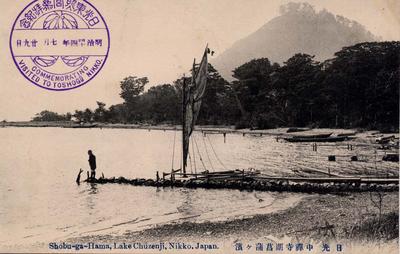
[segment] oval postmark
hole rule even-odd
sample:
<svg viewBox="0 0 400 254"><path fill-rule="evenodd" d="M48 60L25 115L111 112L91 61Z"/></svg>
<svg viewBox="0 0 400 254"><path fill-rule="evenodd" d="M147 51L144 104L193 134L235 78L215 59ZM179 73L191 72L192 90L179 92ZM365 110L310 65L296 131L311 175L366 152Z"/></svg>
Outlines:
<svg viewBox="0 0 400 254"><path fill-rule="evenodd" d="M104 18L94 6L86 0L34 0L23 9L14 22L10 36L10 48L13 59L17 67L23 76L35 85L49 90L60 91L69 90L82 86L91 80L97 75L104 65L108 56L110 45L110 34Z"/></svg>

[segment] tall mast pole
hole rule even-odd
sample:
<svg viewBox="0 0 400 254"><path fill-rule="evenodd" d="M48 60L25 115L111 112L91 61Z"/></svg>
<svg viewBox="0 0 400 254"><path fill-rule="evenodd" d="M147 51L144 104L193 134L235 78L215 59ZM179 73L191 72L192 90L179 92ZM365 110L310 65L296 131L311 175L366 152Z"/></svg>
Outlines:
<svg viewBox="0 0 400 254"><path fill-rule="evenodd" d="M186 175L186 163L185 159L186 155L185 146L185 139L186 125L185 121L186 115L186 81L185 76L183 76L182 95L182 157L183 155L182 162L182 171L185 177Z"/></svg>

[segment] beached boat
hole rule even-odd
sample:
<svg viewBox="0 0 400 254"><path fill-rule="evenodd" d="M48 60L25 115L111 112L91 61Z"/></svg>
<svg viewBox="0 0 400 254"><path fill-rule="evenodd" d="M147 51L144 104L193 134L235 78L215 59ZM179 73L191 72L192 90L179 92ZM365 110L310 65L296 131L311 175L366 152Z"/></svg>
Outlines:
<svg viewBox="0 0 400 254"><path fill-rule="evenodd" d="M354 136L358 133L356 132L352 132L348 133L340 133L336 135L339 136L344 136L349 137L350 136Z"/></svg>
<svg viewBox="0 0 400 254"><path fill-rule="evenodd" d="M289 133L296 132L301 132L311 130L311 128L301 128L295 127L291 127L285 132Z"/></svg>

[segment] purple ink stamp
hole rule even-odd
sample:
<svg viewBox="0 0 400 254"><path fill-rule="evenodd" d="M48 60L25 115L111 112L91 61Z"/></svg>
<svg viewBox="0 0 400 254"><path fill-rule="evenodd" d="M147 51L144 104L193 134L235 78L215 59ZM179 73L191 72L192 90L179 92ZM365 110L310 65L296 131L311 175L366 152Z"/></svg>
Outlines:
<svg viewBox="0 0 400 254"><path fill-rule="evenodd" d="M95 77L104 65L108 55L110 44L110 35L105 20L95 7L86 0L35 0L25 7L14 22L10 37L10 48L15 64L24 77L37 86L50 90L59 91L74 89L85 84Z"/></svg>

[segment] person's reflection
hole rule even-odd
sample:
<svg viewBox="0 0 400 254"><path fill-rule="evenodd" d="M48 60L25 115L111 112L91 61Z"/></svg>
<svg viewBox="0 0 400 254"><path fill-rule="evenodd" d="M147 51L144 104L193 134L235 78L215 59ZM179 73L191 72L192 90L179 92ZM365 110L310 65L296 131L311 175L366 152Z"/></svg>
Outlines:
<svg viewBox="0 0 400 254"><path fill-rule="evenodd" d="M96 183L89 183L88 189L87 190L86 203L87 207L89 210L89 215L92 215L92 213L95 208L97 196L98 195L94 195L98 193L98 188Z"/></svg>
<svg viewBox="0 0 400 254"><path fill-rule="evenodd" d="M88 183L90 184L90 188L89 192L90 196L92 194L97 194L98 190L97 185L96 183Z"/></svg>

